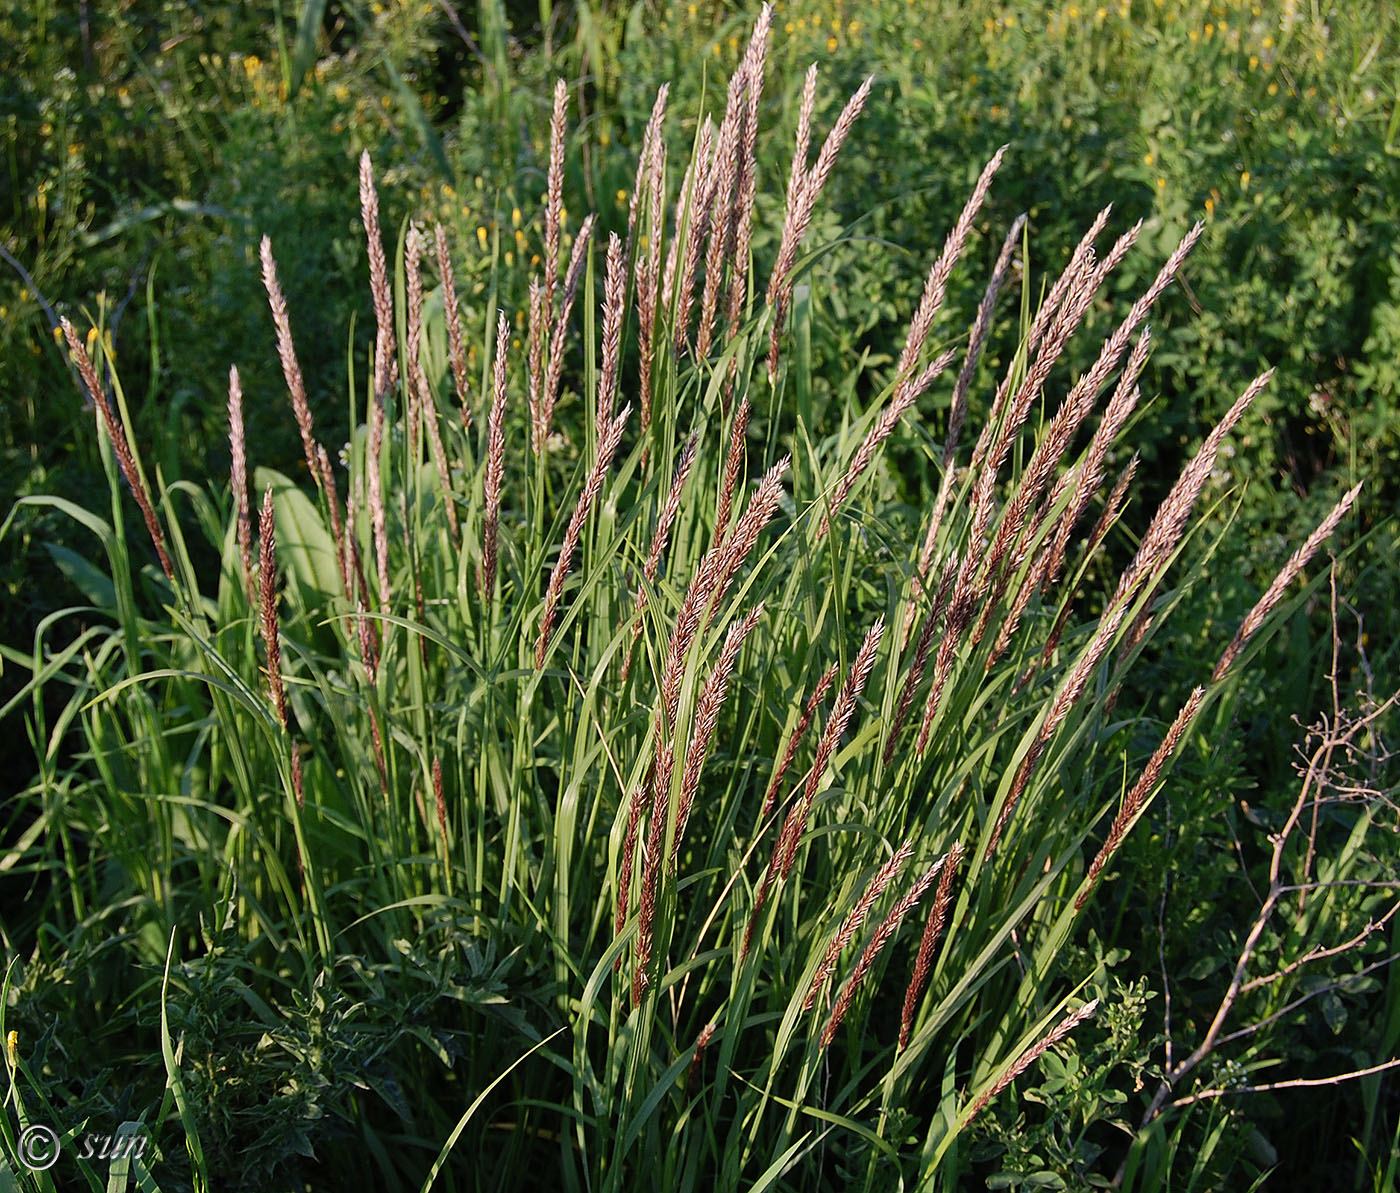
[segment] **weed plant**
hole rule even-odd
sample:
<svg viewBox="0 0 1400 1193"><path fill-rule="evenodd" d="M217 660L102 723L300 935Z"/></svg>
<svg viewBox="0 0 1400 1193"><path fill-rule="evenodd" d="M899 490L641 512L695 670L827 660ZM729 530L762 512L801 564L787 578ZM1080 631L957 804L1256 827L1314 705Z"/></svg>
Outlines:
<svg viewBox="0 0 1400 1193"><path fill-rule="evenodd" d="M320 442L271 240L259 260L310 486L259 465L236 366L228 383L230 476L198 485L141 462L110 341L63 322L64 340L93 410L111 508L35 496L94 535L101 554L70 562L87 604L54 613L6 663L31 675L4 713L22 712L39 769L5 813L6 1028L10 1154L25 1124L141 1120L160 1150L131 1167L148 1188L306 1186L678 1188L949 1187L986 1157L969 1144L1026 1073L1089 1037L1102 1064L1076 1103L1082 1146L1042 1170L1061 1180L1162 1172L1164 1097L1149 1083L1141 1130L1113 1131L1124 1098L1114 1065L1189 1099L1195 1066L1150 1070L1134 1024L1151 992L1093 956L1085 919L1185 739L1239 681L1299 577L1357 500L1352 488L1298 545L1148 755L1123 759L1137 716L1123 685L1180 600L1168 573L1228 506L1211 471L1270 375L1254 380L1192 453L1098 602L1080 595L1132 495L1137 459L1108 468L1131 426L1151 341L1146 320L1201 233L1188 231L1081 371L1064 368L1062 353L1141 232L1101 212L1053 278L1026 275L1024 222L990 229L980 217L1004 155L993 155L929 271L892 370L852 366L847 389L815 410L811 359L813 219L870 90L862 83L822 135L813 116L821 79L807 72L771 272L755 276L756 144L772 15L763 10L715 117L699 124L687 160L669 160L661 89L616 228L563 217L569 91L554 91L540 265L518 333L503 312L476 324L458 303L451 238L411 223L387 247L369 155L358 179L375 325L372 352L349 357L345 450ZM917 445L941 480L927 509L892 500L881 458L895 437ZM984 294L970 329L939 323L950 279L982 260ZM1003 368L987 367L982 349L1010 306L1019 345ZM1374 793L1338 811L1358 843L1384 805ZM1340 957L1377 942L1334 940ZM968 424L974 390L988 419ZM146 535L125 532L131 502Z"/></svg>

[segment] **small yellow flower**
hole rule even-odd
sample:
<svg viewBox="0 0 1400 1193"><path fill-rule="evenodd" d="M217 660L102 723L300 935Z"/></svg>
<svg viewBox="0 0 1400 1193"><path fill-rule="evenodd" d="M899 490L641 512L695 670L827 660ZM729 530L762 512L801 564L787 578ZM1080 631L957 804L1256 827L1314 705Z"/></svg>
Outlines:
<svg viewBox="0 0 1400 1193"><path fill-rule="evenodd" d="M1066 15L1070 21L1079 19L1080 11L1077 5L1071 3L1066 10Z"/></svg>
<svg viewBox="0 0 1400 1193"><path fill-rule="evenodd" d="M1207 40L1211 39L1214 35L1215 29L1214 24L1207 22L1204 27L1204 35Z"/></svg>
<svg viewBox="0 0 1400 1193"><path fill-rule="evenodd" d="M504 261L507 266L512 266L514 262L514 254L509 250L507 250L504 255Z"/></svg>
<svg viewBox="0 0 1400 1193"><path fill-rule="evenodd" d="M483 252L487 249L488 241L487 229L483 226L477 226L476 233L480 248Z"/></svg>
<svg viewBox="0 0 1400 1193"><path fill-rule="evenodd" d="M1271 97L1276 96L1279 90L1279 85L1275 82L1271 82L1266 89L1267 94Z"/></svg>
<svg viewBox="0 0 1400 1193"><path fill-rule="evenodd" d="M1248 62L1248 66L1250 70L1254 70L1258 68L1260 60L1257 55L1250 55Z"/></svg>
<svg viewBox="0 0 1400 1193"><path fill-rule="evenodd" d="M86 347L90 353L98 339L99 333L97 327L92 327L88 329L86 337Z"/></svg>
<svg viewBox="0 0 1400 1193"><path fill-rule="evenodd" d="M836 37L832 36L827 38L826 47L828 52L833 53L838 49L838 42Z"/></svg>
<svg viewBox="0 0 1400 1193"><path fill-rule="evenodd" d="M1151 166L1155 161L1155 154L1150 151L1145 154L1143 160L1145 165Z"/></svg>
<svg viewBox="0 0 1400 1193"><path fill-rule="evenodd" d="M521 226L522 220L521 210L517 207L513 207L511 215L511 222L513 227L518 228Z"/></svg>
<svg viewBox="0 0 1400 1193"><path fill-rule="evenodd" d="M628 200L628 196L625 189L619 188L616 193L616 202L620 205L626 203Z"/></svg>
<svg viewBox="0 0 1400 1193"><path fill-rule="evenodd" d="M19 1034L17 1030L12 1030L8 1033L6 1043L9 1062L12 1067L18 1064L18 1050Z"/></svg>
<svg viewBox="0 0 1400 1193"><path fill-rule="evenodd" d="M1204 208L1208 218L1213 218L1215 204L1213 198L1208 196L1204 202Z"/></svg>
<svg viewBox="0 0 1400 1193"><path fill-rule="evenodd" d="M1166 179L1159 175L1156 181L1157 189L1164 190L1166 186Z"/></svg>
<svg viewBox="0 0 1400 1193"><path fill-rule="evenodd" d="M1194 44L1200 40L1200 32L1194 28L1188 31L1188 40Z"/></svg>
<svg viewBox="0 0 1400 1193"><path fill-rule="evenodd" d="M1250 171L1246 170L1241 173L1240 180L1240 184L1241 190L1247 190L1249 186L1251 176Z"/></svg>

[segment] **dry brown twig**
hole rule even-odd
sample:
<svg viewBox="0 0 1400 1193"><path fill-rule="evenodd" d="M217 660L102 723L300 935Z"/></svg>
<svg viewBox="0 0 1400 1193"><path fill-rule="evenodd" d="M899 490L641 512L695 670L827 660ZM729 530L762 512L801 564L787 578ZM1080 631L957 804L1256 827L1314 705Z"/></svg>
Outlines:
<svg viewBox="0 0 1400 1193"><path fill-rule="evenodd" d="M1169 1067L1142 1117L1140 1126L1147 1127L1167 1106L1182 1107L1204 1100L1244 1093L1334 1085L1399 1066L1399 1058L1324 1078L1287 1080L1265 1084L1199 1090L1174 1098L1175 1090L1215 1050L1226 1043L1254 1036L1313 998L1337 988L1353 974L1317 986L1275 1012L1226 1034L1224 1027L1248 993L1271 986L1322 960L1354 955L1400 912L1399 901L1378 918L1370 916L1362 929L1334 945L1318 944L1295 959L1275 964L1264 975L1246 976L1264 958L1260 942L1289 895L1339 884L1310 878L1316 851L1315 836L1304 828L1307 816L1328 805L1359 802L1371 808L1385 804L1385 795L1375 783L1382 763L1391 756L1379 734L1380 722L1400 701L1400 691L1380 703L1363 691L1360 710L1347 709L1341 695L1339 672L1340 637L1337 628L1336 564L1332 569L1333 656L1329 681L1333 707L1309 730L1309 745L1300 749L1299 788L1281 826L1269 835L1268 889L1242 943L1230 980L1200 1041L1188 1055ZM1306 840L1302 882L1286 882L1285 862L1300 831ZM1400 956L1389 955L1362 968L1362 974L1394 963ZM1244 642L1232 642L1221 659L1227 668ZM1396 883L1360 881L1359 886L1396 891ZM1280 573L1280 578L1296 576L1295 555ZM1358 765L1369 773L1357 777L1347 772ZM1274 585L1259 604L1274 600ZM1301 930L1304 907L1297 910ZM1252 613L1241 630L1253 623Z"/></svg>

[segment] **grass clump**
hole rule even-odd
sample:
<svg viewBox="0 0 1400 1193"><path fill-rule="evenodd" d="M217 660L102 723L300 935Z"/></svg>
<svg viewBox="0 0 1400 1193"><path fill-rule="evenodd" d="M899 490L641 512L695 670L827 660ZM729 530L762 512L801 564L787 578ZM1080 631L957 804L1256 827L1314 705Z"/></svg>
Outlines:
<svg viewBox="0 0 1400 1193"><path fill-rule="evenodd" d="M863 84L820 137L815 67L806 76L774 267L763 281L750 271L770 11L763 10L717 115L699 125L687 163L668 162L664 87L641 147L625 225L566 220L563 165L569 92L554 91L542 261L523 326L458 308L449 238L409 225L387 253L369 155L359 177L376 334L368 360L351 359L343 468L317 436L272 243L262 243L262 274L311 489L257 464L236 369L228 377L230 484L169 483L141 467L111 354L66 324L67 345L99 416L111 518L47 497L99 537L103 558L74 569L91 603L43 624L30 651L4 650L33 677L5 712L24 706L40 769L11 807L4 867L31 897L6 928L14 1002L9 1094L71 1123L109 1110L66 1064L38 1064L29 1043L74 958L89 962L96 1055L126 1055L161 1154L146 1167L167 1187L341 1181L370 1163L383 1187L529 1185L548 1170L563 1188L884 1186L892 1164L911 1185L951 1185L986 1157L968 1147L983 1115L1103 1013L1120 1064L1136 1061L1116 1012L1148 997L1084 958L1087 914L1185 737L1233 685L1277 605L1356 500L1348 491L1261 598L1157 747L1123 787L1124 682L1179 598L1166 577L1198 529L1217 457L1270 377L1251 382L1181 470L1097 609L1079 596L1131 496L1136 460L1120 460L1150 342L1146 319L1200 234L1191 228L1082 373L1062 367L1064 349L1139 235L1135 224L1103 247L1110 212L1098 216L1032 312L1025 264L1019 349L997 369L981 353L1015 283L1023 223L993 231L984 296L966 333L939 323L950 278L982 242L979 216L1004 155L993 155L927 275L895 368L879 389L863 368L820 422L812 417L807 231L869 92ZM1122 1100L1104 1077L1069 1176L1153 1158L1162 1097L1125 1140L1106 1127ZM886 499L880 456L896 434L919 444L937 481L926 507ZM151 544L126 540L119 507L139 504ZM963 438L975 386L991 415ZM937 440L920 414L947 407Z"/></svg>

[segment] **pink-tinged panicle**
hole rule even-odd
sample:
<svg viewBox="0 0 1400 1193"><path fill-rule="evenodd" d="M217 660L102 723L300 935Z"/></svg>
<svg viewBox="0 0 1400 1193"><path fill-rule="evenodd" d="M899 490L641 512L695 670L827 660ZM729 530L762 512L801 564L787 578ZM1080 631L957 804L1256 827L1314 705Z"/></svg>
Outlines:
<svg viewBox="0 0 1400 1193"><path fill-rule="evenodd" d="M1068 1016L1055 1028L1039 1041L1030 1047L959 1119L959 1127L965 1127L995 1098L1001 1093L1038 1058L1051 1047L1066 1037L1073 1029L1093 1015L1100 1004L1096 998Z"/></svg>
<svg viewBox="0 0 1400 1193"><path fill-rule="evenodd" d="M568 324L595 219L594 215L589 215L584 221L573 243L570 262L565 278L558 315L551 336L543 392L540 399L541 422L539 450L543 450L544 445L548 440L561 383Z"/></svg>
<svg viewBox="0 0 1400 1193"><path fill-rule="evenodd" d="M712 192L709 199L708 238L696 354L702 359L709 354L724 264L731 251L734 220L732 208L738 178L740 145L746 110L747 77L745 64L741 64L730 82L727 105L718 136L712 182Z"/></svg>
<svg viewBox="0 0 1400 1193"><path fill-rule="evenodd" d="M1221 656L1212 674L1212 682L1217 682L1223 678L1239 654L1281 601L1288 590L1323 543L1331 537L1344 517L1349 513L1363 486L1358 484L1347 492L1290 558L1276 576L1270 586L1244 619L1231 642Z"/></svg>
<svg viewBox="0 0 1400 1193"><path fill-rule="evenodd" d="M794 178L789 184L789 204L767 293L767 302L774 313L770 332L768 371L770 383L776 381L779 342L791 300L792 276L800 246L810 224L815 205L840 149L867 100L874 79L869 76L846 104L818 154L817 161L799 182ZM799 131L799 155L794 158L794 176L799 170L807 152ZM803 114L809 121L808 92L804 87ZM815 75L809 70L810 87L815 87Z"/></svg>
<svg viewBox="0 0 1400 1193"><path fill-rule="evenodd" d="M1041 341L1050 326L1059 315L1061 305L1069 290L1074 285L1093 255L1093 245L1101 233L1112 213L1111 204L1101 210L1076 246L1065 269L1055 282L1033 321L1029 337L1029 350L1033 353L1038 349Z"/></svg>
<svg viewBox="0 0 1400 1193"><path fill-rule="evenodd" d="M285 729L289 728L285 691L281 670L275 548L275 518L272 486L266 488L261 508L259 534L260 606L260 626L266 649L269 692L279 722Z"/></svg>
<svg viewBox="0 0 1400 1193"><path fill-rule="evenodd" d="M690 1066L687 1073L686 1090L687 1095L699 1070L704 1052L712 1038L717 1026L716 1021L710 1021L700 1032L697 1038Z"/></svg>
<svg viewBox="0 0 1400 1193"><path fill-rule="evenodd" d="M646 804L648 787L645 777L638 783L629 801L628 818L618 870L617 905L615 913L615 938L620 937L625 927L630 907L630 889L636 854L636 845L639 833L641 816ZM622 958L620 953L614 963L614 972L620 971Z"/></svg>
<svg viewBox="0 0 1400 1193"><path fill-rule="evenodd" d="M711 174L714 133L713 121L707 116L699 131L694 155L685 172L674 212L672 234L662 281L662 308L672 308L677 282L685 292L687 285L684 277L690 273L698 250L694 246ZM678 314L676 321L677 329L684 325ZM688 293L684 299L688 307Z"/></svg>
<svg viewBox="0 0 1400 1193"><path fill-rule="evenodd" d="M956 841L947 854L941 859L938 885L917 956L910 984L907 989L902 1011L900 1033L898 1047L900 1051L907 1047L918 1002L926 988L932 965L933 952L942 935L951 903L951 885L963 857L963 845Z"/></svg>
<svg viewBox="0 0 1400 1193"><path fill-rule="evenodd" d="M1011 450L1015 437L1069 340L1091 306L1093 297L1110 271L1120 262L1140 232L1140 222L1119 238L1102 263L1096 263L1091 252L1085 254L1084 271L1070 287L1060 311L1041 341L1040 349L1020 385L981 472L974 499L974 534L979 545L984 542L992 511L992 498L996 477ZM1038 497L1070 434L1088 412L1089 406L1079 399L1062 404L1056 420L1046 432L1027 467L999 529L998 538L987 558L984 576L991 576L1010 543L1009 534L1022 526L1029 503Z"/></svg>
<svg viewBox="0 0 1400 1193"><path fill-rule="evenodd" d="M626 276L622 242L616 233L611 233L608 240L605 284L604 289L602 367L597 396L597 424L600 431L611 422L621 364L621 334L624 311Z"/></svg>
<svg viewBox="0 0 1400 1193"><path fill-rule="evenodd" d="M1085 543L1082 555L1084 559L1092 558L1118 518L1139 462L1139 457L1135 454L1120 475L1106 501L1104 509ZM1072 610L1072 603L1067 599L1062 602L1060 611L1042 649L1039 663L1041 667L1048 665L1058 645ZM1017 691L1024 687L1034 673L1035 663L1018 680Z"/></svg>
<svg viewBox="0 0 1400 1193"><path fill-rule="evenodd" d="M954 227L947 237L941 253L930 269L897 366L896 402L913 384L915 369L944 298L951 272L963 250L975 220L986 199L992 180L1004 157L1007 147L1002 145L984 168Z"/></svg>
<svg viewBox="0 0 1400 1193"><path fill-rule="evenodd" d="M756 149L758 114L771 26L772 6L765 4L756 23L744 60L748 86L741 139L731 241L733 245L731 277L727 317L728 334L732 336L741 316L746 296L757 170Z"/></svg>
<svg viewBox="0 0 1400 1193"><path fill-rule="evenodd" d="M383 492L381 462L386 420L384 404L382 396L376 395L372 401L366 465L367 473L367 488L373 538L375 547L377 575L381 605L387 608L391 597L388 562L387 520Z"/></svg>
<svg viewBox="0 0 1400 1193"><path fill-rule="evenodd" d="M661 686L665 724L674 726L684 672L686 654L707 610L718 606L738 569L753 548L760 534L775 513L782 493L782 481L790 465L790 457L784 457L764 475L729 540L706 552L686 593L670 640Z"/></svg>
<svg viewBox="0 0 1400 1193"><path fill-rule="evenodd" d="M247 593L250 603L256 599L256 591L251 552L251 529L247 482L246 448L241 385L236 366L231 366L229 373L228 415L231 458L230 475L239 557Z"/></svg>
<svg viewBox="0 0 1400 1193"><path fill-rule="evenodd" d="M411 395L410 402L409 450L411 459L416 466L419 451L415 423L420 420L425 430L439 483L450 535L454 547L460 546L460 537L448 463L439 425L436 402L422 365L423 337L422 317L423 297L421 266L422 239L417 227L411 225L406 248L407 297L408 301L407 336L408 363Z"/></svg>
<svg viewBox="0 0 1400 1193"><path fill-rule="evenodd" d="M66 317L61 317L60 325L83 382L97 408L112 445L120 469L141 512L162 568L167 578L174 582L173 566L166 549L164 534L156 515L150 495L122 426L97 375L90 354L77 336L72 324Z"/></svg>
<svg viewBox="0 0 1400 1193"><path fill-rule="evenodd" d="M843 951L856 936L874 904L898 875L913 852L913 840L905 840L882 867L875 874L830 941L809 987L803 1006L804 1011L811 1010Z"/></svg>
<svg viewBox="0 0 1400 1193"><path fill-rule="evenodd" d="M894 397L863 440L841 480L833 492L819 528L818 537L823 537L829 532L831 515L839 509L872 460L876 451L928 386L951 362L956 354L956 349L949 349L928 365L922 373L907 386L898 387Z"/></svg>
<svg viewBox="0 0 1400 1193"><path fill-rule="evenodd" d="M558 276L560 239L563 203L562 197L564 157L568 95L566 82L560 77L555 84L550 130L550 146L546 193L545 224L545 250L543 295L546 324L553 321L555 292Z"/></svg>
<svg viewBox="0 0 1400 1193"><path fill-rule="evenodd" d="M1046 583L1054 583L1062 568L1070 534L1102 483L1108 450L1134 410L1140 395L1136 383L1144 367L1151 342L1150 327L1144 326L1084 457L1083 467L1075 474L1066 473L1051 490L1045 504L1052 508L1058 504L1067 486L1073 482L1075 488L1068 507L1056 529L1045 574Z"/></svg>
<svg viewBox="0 0 1400 1193"><path fill-rule="evenodd" d="M990 553L989 574L1003 557L1012 537L1012 529L1018 526L1032 502L1039 497L1050 475L1079 426L1092 408L1098 392L1121 359L1131 337L1142 323L1150 309L1173 279L1202 232L1203 225L1197 224L1185 236L1163 266L1146 292L1135 302L1128 315L1103 345L1094 366L1079 379L1052 419L1028 465ZM1135 362L1138 372L1145 361L1146 345L1141 338L1128 368L1130 373ZM1111 253L1101 269L1102 276L1117 262ZM1126 383L1130 387L1137 378L1134 372Z"/></svg>
<svg viewBox="0 0 1400 1193"><path fill-rule="evenodd" d="M950 559L944 566L933 607L928 613L916 644L912 664L901 693L894 717L888 730L888 737L883 760L885 766L889 767L893 759L900 732L908 715L916 690L922 682L931 648L933 635L941 623L956 573L955 562ZM924 742L922 737L918 751L922 752Z"/></svg>
<svg viewBox="0 0 1400 1193"><path fill-rule="evenodd" d="M808 215L833 168L838 154L867 101L874 79L873 75L867 77L847 102L823 144L816 161L805 181L804 186L810 197Z"/></svg>
<svg viewBox="0 0 1400 1193"><path fill-rule="evenodd" d="M733 495L737 486L739 473L742 466L746 431L751 408L748 398L744 397L735 413L720 491L712 545L717 545L723 542L731 513Z"/></svg>
<svg viewBox="0 0 1400 1193"><path fill-rule="evenodd" d="M981 301L969 336L967 352L955 386L950 406L948 429L942 460L943 474L921 551L919 563L919 577L925 577L931 565L943 516L952 491L955 455L967 411L967 396L989 331L992 314L1026 221L1023 213L1017 217L1004 239L991 278Z"/></svg>
<svg viewBox="0 0 1400 1193"><path fill-rule="evenodd" d="M646 588L655 578L672 528L680 510L681 494L696 457L698 437L693 434L686 444L676 465L670 488L659 515L657 524L643 569L644 581L638 585L634 603L632 635L622 669L622 677L625 682L629 672L633 648L642 631L642 615L646 601Z"/></svg>
<svg viewBox="0 0 1400 1193"><path fill-rule="evenodd" d="M1093 256L1092 245L1106 224L1112 209L1111 205L1102 210L1081 239L1064 270L1057 279L1033 320L1027 342L1027 354L1035 353L1051 324L1059 317L1061 305L1070 289L1081 285L1086 266ZM998 389L987 418L973 451L971 466L974 473L979 473L983 462L998 439L999 427L1015 371L1008 369Z"/></svg>
<svg viewBox="0 0 1400 1193"><path fill-rule="evenodd" d="M446 808L440 759L435 756L432 761L431 771L438 823L445 853L448 838L447 829Z"/></svg>
<svg viewBox="0 0 1400 1193"><path fill-rule="evenodd" d="M1150 586L1168 561L1186 527L1199 494L1209 476L1225 436L1234 428L1272 376L1272 369L1255 380L1210 433L1158 509L1098 623L1097 628L1058 691L1030 748L1018 769L985 852L990 857L1049 740L1083 692L1097 666L1107 652L1131 604L1144 588Z"/></svg>
<svg viewBox="0 0 1400 1193"><path fill-rule="evenodd" d="M636 231L637 219L641 198L647 183L654 146L660 138L664 122L669 92L669 83L664 83L659 89L641 142L634 185L629 200L626 249L624 256L630 257Z"/></svg>
<svg viewBox="0 0 1400 1193"><path fill-rule="evenodd" d="M316 459L313 422L305 390L303 376L295 353L289 317L284 295L279 282L269 236L262 236L259 249L263 283L267 293L276 331L278 356L291 400L308 468L314 480L321 481Z"/></svg>
<svg viewBox="0 0 1400 1193"><path fill-rule="evenodd" d="M810 811L831 758L855 712L858 699L870 676L884 631L884 620L881 616L871 627L838 695L818 745L816 755L801 799L793 808L784 824L781 838L782 852L780 863L782 877L786 878L791 871Z"/></svg>
<svg viewBox="0 0 1400 1193"><path fill-rule="evenodd" d="M764 475L730 537L722 544L706 552L684 600L672 641L662 688L668 717L673 723L684 669L684 659L694 633L708 609L718 608L738 570L753 549L762 531L776 512L782 493L782 481L790 464L790 457L784 457Z"/></svg>
<svg viewBox="0 0 1400 1193"><path fill-rule="evenodd" d="M1132 563L1122 576L1114 600L1131 599L1132 590L1150 573L1164 566L1184 530L1201 491L1210 475L1225 437L1231 433L1258 396L1272 379L1273 372L1272 368L1255 379L1206 438L1198 452L1183 470L1170 492L1159 508L1142 540Z"/></svg>
<svg viewBox="0 0 1400 1193"><path fill-rule="evenodd" d="M681 258L680 288L677 301L673 345L678 356L684 352L690 326L694 286L699 265L701 246L710 228L715 202L722 180L723 126L717 134L708 120L702 129L697 159L701 167L697 178L695 199L690 211L685 234L685 246Z"/></svg>
<svg viewBox="0 0 1400 1193"><path fill-rule="evenodd" d="M371 279L371 294L376 317L375 378L374 385L376 397L381 398L392 388L395 368L394 355L395 334L392 299L380 227L378 203L369 153L365 150L360 157L360 194L362 221L366 233Z"/></svg>
<svg viewBox="0 0 1400 1193"><path fill-rule="evenodd" d="M494 595L497 565L498 533L504 465L504 418L507 374L506 370L509 339L509 322L502 310L498 315L498 323L494 374L493 397L488 420L487 465L484 480L484 516L482 560L478 576L480 596L488 604Z"/></svg>
<svg viewBox="0 0 1400 1193"><path fill-rule="evenodd" d="M630 413L630 404L605 429L598 445L597 456L568 525L559 555L547 586L544 609L536 645L535 659L537 668L543 667L565 578L570 570L587 517L598 499Z"/></svg>
<svg viewBox="0 0 1400 1193"><path fill-rule="evenodd" d="M806 184L818 69L814 61L805 73L796 128L794 154L786 194L786 211L795 212Z"/></svg>
<svg viewBox="0 0 1400 1193"><path fill-rule="evenodd" d="M939 859L922 875L911 889L896 902L864 950L855 968L839 994L821 1038L821 1045L824 1049L831 1043L866 975L897 931L903 919L933 883L947 859Z"/></svg>
<svg viewBox="0 0 1400 1193"><path fill-rule="evenodd" d="M542 454L545 448L546 426L542 399L544 387L543 351L548 336L543 288L537 278L532 278L529 285L528 376L528 400L531 422L531 444L537 455Z"/></svg>
<svg viewBox="0 0 1400 1193"><path fill-rule="evenodd" d="M1099 851L1087 872L1081 891L1075 901L1075 911L1082 910L1103 870L1117 850L1145 804L1147 797L1156 786L1168 761L1176 752L1184 735L1200 712L1206 693L1204 688L1197 686L1179 711L1168 731L1124 800Z"/></svg>
<svg viewBox="0 0 1400 1193"><path fill-rule="evenodd" d="M774 771L765 795L760 814L760 819L766 819L774 807L782 782L791 766L797 751L809 728L821 701L834 682L837 671L837 663L832 663L823 674L809 699L778 764Z"/></svg>
<svg viewBox="0 0 1400 1193"><path fill-rule="evenodd" d="M644 574L649 582L654 580L658 570L661 555L664 551L672 528L679 513L681 493L694 463L698 447L698 437L692 436L687 442L678 460L670 489L658 519L656 529L643 567Z"/></svg>
<svg viewBox="0 0 1400 1193"><path fill-rule="evenodd" d="M727 632L718 660L702 688L696 706L691 742L686 757L671 853L671 867L676 868L680 846L699 782L705 759L716 728L719 713L726 699L728 683L742 645L761 617L764 607L761 602L740 622L732 624Z"/></svg>
<svg viewBox="0 0 1400 1193"><path fill-rule="evenodd" d="M663 850L666 824L670 814L670 797L674 764L674 749L668 739L660 745L653 773L651 817L643 867L643 880L638 917L638 933L632 991L634 1006L639 1003L649 981L646 971L650 961L656 897L660 874L660 863Z"/></svg>
<svg viewBox="0 0 1400 1193"><path fill-rule="evenodd" d="M450 361L463 429L469 429L472 420L467 371L467 365L459 307L455 287L455 279L445 231L439 223L434 229L435 247L448 334Z"/></svg>
<svg viewBox="0 0 1400 1193"><path fill-rule="evenodd" d="M639 399L642 432L644 437L650 425L652 377L658 296L660 283L662 241L664 237L664 186L666 151L664 140L659 136L653 141L648 173L649 196L648 209L649 231L645 251L638 254L636 265L636 301L638 317Z"/></svg>

